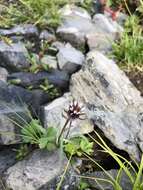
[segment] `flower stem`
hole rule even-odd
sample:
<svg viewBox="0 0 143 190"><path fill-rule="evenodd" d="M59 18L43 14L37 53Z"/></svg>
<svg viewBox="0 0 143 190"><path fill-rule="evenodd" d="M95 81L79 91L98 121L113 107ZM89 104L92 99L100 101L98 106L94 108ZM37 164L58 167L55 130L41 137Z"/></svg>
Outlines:
<svg viewBox="0 0 143 190"><path fill-rule="evenodd" d="M66 121L58 137L57 141L57 145L61 144L60 143L60 140L63 133L67 125L71 119L70 116Z"/></svg>

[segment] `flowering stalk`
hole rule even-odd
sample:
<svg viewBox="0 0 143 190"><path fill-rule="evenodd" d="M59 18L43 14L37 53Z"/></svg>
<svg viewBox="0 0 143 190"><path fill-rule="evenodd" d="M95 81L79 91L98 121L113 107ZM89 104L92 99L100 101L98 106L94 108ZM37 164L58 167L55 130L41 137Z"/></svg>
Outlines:
<svg viewBox="0 0 143 190"><path fill-rule="evenodd" d="M61 144L60 143L60 139L63 133L66 128L66 127L68 124L70 120L70 118L68 118L65 123L61 131L57 141L57 145Z"/></svg>
<svg viewBox="0 0 143 190"><path fill-rule="evenodd" d="M83 106L79 104L79 103L74 100L73 100L71 104L69 106L68 110L64 110L64 111L66 115L67 116L63 115L66 119L66 121L58 137L57 142L58 146L60 143L60 141L61 137L65 130L68 124L69 124L69 131L72 124L72 121L76 119L84 120L86 118L82 118L81 116L85 116L85 113L83 111ZM66 137L67 138L69 134L69 132L68 130Z"/></svg>

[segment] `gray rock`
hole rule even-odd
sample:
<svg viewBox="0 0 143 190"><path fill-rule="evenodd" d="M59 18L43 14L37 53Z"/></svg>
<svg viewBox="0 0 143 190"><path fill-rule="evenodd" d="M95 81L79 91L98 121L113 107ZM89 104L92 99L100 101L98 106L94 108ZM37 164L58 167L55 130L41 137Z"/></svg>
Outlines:
<svg viewBox="0 0 143 190"><path fill-rule="evenodd" d="M0 175L2 178L3 172L16 163L16 152L12 150L12 147L5 147L4 149L0 150Z"/></svg>
<svg viewBox="0 0 143 190"><path fill-rule="evenodd" d="M22 161L19 162L7 170L4 175L4 180L7 188L9 188L12 190L41 190L54 190L56 189L57 181L59 181L59 178L67 162L67 160L64 155L61 158L60 152L57 150L53 152L44 151L40 150L36 150L28 157ZM75 186L73 180L71 181L71 176L69 176L70 179L66 179L69 180L65 182L61 189L66 190L66 187L70 187L67 189L71 190L74 190Z"/></svg>
<svg viewBox="0 0 143 190"><path fill-rule="evenodd" d="M58 27L57 32L58 35L65 41L69 42L74 46L79 48L80 49L84 49L85 43L85 33L89 32L87 31L92 31L94 27L93 26L91 21L91 17L89 15L85 10L78 7L73 6L71 5L67 5L61 10L62 18L63 16L63 21L62 25Z"/></svg>
<svg viewBox="0 0 143 190"><path fill-rule="evenodd" d="M84 50L86 42L86 39L90 49L93 49L102 50L103 47L103 51L110 48L111 50L111 42L116 38L117 34L123 31L122 27L110 18L109 18L105 15L101 14L97 14L93 17L92 21L89 16L87 16L88 13L85 14L85 10L83 10L84 14L81 14L80 8L71 6L67 5L69 6L65 6L62 10L63 21L61 25L62 26L58 26L57 33L60 37L62 39L67 42L70 42L73 46L78 48L82 50ZM102 45L99 44L103 43L102 44Z"/></svg>
<svg viewBox="0 0 143 190"><path fill-rule="evenodd" d="M6 146L5 148L0 150L0 188L1 190L5 190L5 186L3 181L2 180L3 172L16 163L16 158L15 160L16 156L16 151L15 153L12 149L12 147L8 147Z"/></svg>
<svg viewBox="0 0 143 190"><path fill-rule="evenodd" d="M0 80L6 82L7 80L8 72L5 68L1 67L0 68Z"/></svg>
<svg viewBox="0 0 143 190"><path fill-rule="evenodd" d="M45 40L50 43L56 41L56 39L55 35L46 30L44 30L40 33L40 37L38 37L42 40Z"/></svg>
<svg viewBox="0 0 143 190"><path fill-rule="evenodd" d="M110 17L109 19L106 15L100 14L95 14L93 18L93 22L95 27L97 28L97 31L107 33L114 34L123 32L123 28L115 21L113 21Z"/></svg>
<svg viewBox="0 0 143 190"><path fill-rule="evenodd" d="M96 180L99 182L97 184L95 180L88 179L87 181L90 185L91 187L96 188L99 190L103 190L101 189L108 190L113 190L115 189L110 183L103 181L105 182L101 181ZM130 180L126 174L124 173L126 172L122 172L121 175L120 183L119 183L123 190L131 190L132 188L132 184ZM104 173L106 172L99 171L92 173L88 175L87 173L87 175L96 178L94 179L100 178L98 179L112 180L107 176L108 175ZM116 179L117 175L119 171L114 169L107 171L107 173L115 179Z"/></svg>
<svg viewBox="0 0 143 190"><path fill-rule="evenodd" d="M118 67L112 60L110 60L102 54L96 51L91 51L87 56L86 63L84 69L73 75L70 88L73 97L78 100L83 101L86 107L86 111L88 118L92 120L104 133L107 138L118 148L127 152L133 159L140 160L140 151L138 147L140 146L141 151L143 152L142 146L143 138L143 126L143 114L143 99L140 95L140 93L133 85L122 71Z"/></svg>
<svg viewBox="0 0 143 190"><path fill-rule="evenodd" d="M38 35L38 31L37 27L31 24L22 24L24 25L19 25L12 27L14 28L8 29L0 29L0 35L7 36L13 36L17 35L18 36L33 37L38 37L39 33Z"/></svg>
<svg viewBox="0 0 143 190"><path fill-rule="evenodd" d="M16 144L20 142L21 140L19 133L20 134L21 127L25 125L27 121L31 120L30 119L28 115L28 110L27 112L26 106L19 105L15 103L15 104L3 102L0 101L1 104L0 109L0 145L5 145Z"/></svg>
<svg viewBox="0 0 143 190"><path fill-rule="evenodd" d="M8 76L8 80L18 80L18 84L16 85L20 85L24 87L28 87L32 85L34 87L41 84L45 79L48 79L49 83L50 83L61 89L67 89L69 81L69 76L66 72L57 70L58 69L54 69L49 72L39 72L35 74L33 73L24 72L20 72L14 73Z"/></svg>
<svg viewBox="0 0 143 190"><path fill-rule="evenodd" d="M32 90L34 91L27 90L21 87L14 85L9 85L1 81L0 84L0 99L1 105L3 105L11 103L15 105L22 105L26 104L34 110L38 110L40 106L41 105L45 103L49 102L49 95L46 93L40 90Z"/></svg>
<svg viewBox="0 0 143 190"><path fill-rule="evenodd" d="M13 44L9 45L3 42L0 42L0 65L7 68L7 69L11 71L11 70L14 71L20 70L28 68L30 64L28 58L28 53L26 49L22 43Z"/></svg>
<svg viewBox="0 0 143 190"><path fill-rule="evenodd" d="M8 85L4 83L0 82L0 144L3 145L17 144L21 142L20 134L19 136L21 129L22 126L24 126L31 120L29 116L28 110L28 106L32 109L34 115L39 110L41 105L48 102L50 99L49 95L40 90L34 90L31 92L20 87L19 87L12 85Z"/></svg>
<svg viewBox="0 0 143 190"><path fill-rule="evenodd" d="M47 65L51 68L57 69L57 62L56 57L48 55L43 55L45 56L41 59L41 63Z"/></svg>
<svg viewBox="0 0 143 190"><path fill-rule="evenodd" d="M120 34L123 32L123 28L115 21L112 20L112 19L105 15L101 14L96 14L93 18L94 27L97 28L92 32L91 32L86 35L87 43L89 47L90 51L91 50L95 49L100 51L107 52L111 50L112 48L112 43L115 39L119 38Z"/></svg>
<svg viewBox="0 0 143 190"><path fill-rule="evenodd" d="M73 99L72 100L71 94L67 93L62 97L58 98L49 104L45 106L42 107L42 111L41 112L42 118L44 125L47 129L48 126L54 126L58 128L59 132L61 132L60 131L64 125L66 121L66 120L63 116L65 108L66 109L68 109L69 105ZM88 119L82 120L77 119L72 122L72 126L70 130L69 137L78 136L76 135L86 134L92 131L93 131L93 126ZM68 126L67 129L65 131L65 137L66 135L68 130Z"/></svg>
<svg viewBox="0 0 143 190"><path fill-rule="evenodd" d="M78 50L77 50L70 45L71 44L67 44L63 47L59 48L59 53L57 54L57 58L59 66L60 69L65 71L70 74L74 73L75 72L83 65L84 61L84 55Z"/></svg>
<svg viewBox="0 0 143 190"><path fill-rule="evenodd" d="M98 32L96 33L91 33L86 35L87 45L88 43L89 50L93 50L95 49L100 51L104 53L106 53L112 50L112 43L115 38L112 38L114 37L110 34L108 34L100 32L98 34Z"/></svg>

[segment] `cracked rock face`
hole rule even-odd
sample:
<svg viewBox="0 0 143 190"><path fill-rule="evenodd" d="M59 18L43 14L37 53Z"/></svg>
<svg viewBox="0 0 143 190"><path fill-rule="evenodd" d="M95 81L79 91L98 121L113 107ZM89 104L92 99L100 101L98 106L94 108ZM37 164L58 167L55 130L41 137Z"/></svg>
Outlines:
<svg viewBox="0 0 143 190"><path fill-rule="evenodd" d="M42 150L35 150L34 152L25 159L21 161L20 161L11 167L4 173L4 177L3 177L7 188L14 190L55 190L56 188L57 183L59 180L60 174L61 176L63 171L64 165L65 167L67 163L67 159L63 154L61 158L61 156L59 151L50 152ZM68 179L64 185L63 183L62 190L66 189L67 186L69 190L74 190L75 186L74 187L75 184L73 179L70 175Z"/></svg>
<svg viewBox="0 0 143 190"><path fill-rule="evenodd" d="M133 159L140 160L140 153L143 152L143 126L143 119L142 115L143 111L143 100L139 92L133 85L122 71L118 67L114 62L110 60L102 54L96 51L91 51L87 56L86 63L83 69L77 73L72 76L70 88L72 94L75 99L79 100L84 102L86 106L86 110L88 117L94 121L94 124L98 126L104 133L107 138L118 148L127 152Z"/></svg>

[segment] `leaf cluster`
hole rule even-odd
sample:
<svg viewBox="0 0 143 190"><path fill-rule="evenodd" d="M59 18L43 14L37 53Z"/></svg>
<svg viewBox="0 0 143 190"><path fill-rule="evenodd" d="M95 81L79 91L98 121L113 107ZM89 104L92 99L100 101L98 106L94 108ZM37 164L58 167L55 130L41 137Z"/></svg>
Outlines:
<svg viewBox="0 0 143 190"><path fill-rule="evenodd" d="M31 65L30 66L29 71L33 73L37 73L37 72L45 70L43 71L49 71L50 69L48 64L44 64L41 62L39 57L34 54L31 53L28 57L29 60Z"/></svg>
<svg viewBox="0 0 143 190"><path fill-rule="evenodd" d="M47 79L45 79L43 84L40 85L40 88L44 91L49 94L50 98L52 99L59 96L60 95L60 91L55 87L53 86L55 85L49 84L49 83Z"/></svg>
<svg viewBox="0 0 143 190"><path fill-rule="evenodd" d="M125 25L125 29L122 35L120 40L116 42L114 42L112 48L113 48L113 52L112 53L114 58L118 61L119 65L122 68L126 71L130 72L131 71L143 71L143 32L142 28L139 24L139 20L137 16L133 15L134 16L129 17L126 22Z"/></svg>
<svg viewBox="0 0 143 190"><path fill-rule="evenodd" d="M10 4L7 8L5 5L5 8L0 17L1 17L0 23L0 27L10 27L16 24L27 23L29 23L37 25L42 28L45 27L50 26L54 27L58 26L61 20L61 16L59 12L59 8L64 5L67 1L67 0L23 0L19 0L14 3Z"/></svg>
<svg viewBox="0 0 143 190"><path fill-rule="evenodd" d="M65 140L64 149L64 151L70 155L71 155L74 156L72 155L82 156L82 155L84 152L88 154L89 156L93 151L93 142L90 142L85 136L81 136L79 137L75 137L69 140Z"/></svg>
<svg viewBox="0 0 143 190"><path fill-rule="evenodd" d="M39 148L42 149L52 150L56 148L56 147L57 130L56 129L52 127L48 127L47 129L43 128L39 121L40 120L32 119L31 122L22 128L21 132L23 140L24 143L28 143L38 145Z"/></svg>

